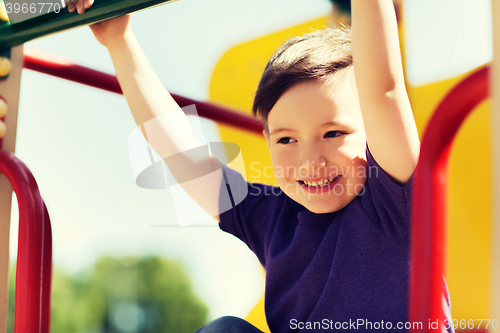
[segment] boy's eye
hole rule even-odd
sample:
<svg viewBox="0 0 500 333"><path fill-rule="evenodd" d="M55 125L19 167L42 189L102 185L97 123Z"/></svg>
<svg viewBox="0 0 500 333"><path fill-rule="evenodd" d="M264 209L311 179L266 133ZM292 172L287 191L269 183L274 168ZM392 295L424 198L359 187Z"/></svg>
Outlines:
<svg viewBox="0 0 500 333"><path fill-rule="evenodd" d="M337 137L342 135L346 133L338 131L330 131L325 134L325 137Z"/></svg>
<svg viewBox="0 0 500 333"><path fill-rule="evenodd" d="M346 134L346 133L339 131L330 131L325 134L325 137L330 138L338 137ZM283 137L278 140L277 143L282 144L287 144L291 143L296 142L296 140L289 137Z"/></svg>
<svg viewBox="0 0 500 333"><path fill-rule="evenodd" d="M294 139L293 139L289 137L285 137L280 139L277 141L277 143L284 144L292 143Z"/></svg>

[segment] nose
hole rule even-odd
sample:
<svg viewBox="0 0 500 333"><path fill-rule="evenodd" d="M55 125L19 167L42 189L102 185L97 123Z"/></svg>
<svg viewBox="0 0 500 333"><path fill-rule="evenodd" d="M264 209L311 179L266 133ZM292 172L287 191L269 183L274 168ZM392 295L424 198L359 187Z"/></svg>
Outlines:
<svg viewBox="0 0 500 333"><path fill-rule="evenodd" d="M312 146L308 146L303 149L301 156L300 171L302 175L309 177L320 176L319 173L320 169L326 167L326 159L323 153L316 148Z"/></svg>

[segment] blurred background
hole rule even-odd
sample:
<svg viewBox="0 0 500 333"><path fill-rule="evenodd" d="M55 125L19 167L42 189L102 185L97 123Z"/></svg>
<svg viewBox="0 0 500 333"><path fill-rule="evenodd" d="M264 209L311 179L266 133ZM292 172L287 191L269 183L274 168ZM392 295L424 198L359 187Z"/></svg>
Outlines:
<svg viewBox="0 0 500 333"><path fill-rule="evenodd" d="M247 318L263 330L267 330L263 314L264 273L256 257L241 241L219 230L215 219L181 229L169 190L149 190L136 187L128 152L128 136L136 127L124 97L24 69L22 76L16 154L33 172L51 216L53 233L54 261L52 332L192 332L207 322L223 315L232 315ZM271 53L288 38L328 26L349 23L350 1L306 0L181 0L133 14L132 27L152 66L169 91L195 99L217 103L248 114L259 78ZM420 134L441 97L468 72L492 60L491 8L489 0L405 0L396 1L408 89ZM452 153L450 189L450 217L447 274L454 318L489 318L490 273L491 169L488 102L482 104L460 132ZM63 57L75 63L110 73L114 70L107 50L96 41L88 27L82 27L28 42L25 46ZM264 178L249 165L258 161L260 170L272 163L263 137L202 120L207 141L234 142L240 146L245 163L247 180L274 184L274 179ZM11 228L11 278L13 276L17 250L17 223L13 222ZM8 332L13 332L13 284L11 279ZM17 205L13 203L12 221L17 221Z"/></svg>

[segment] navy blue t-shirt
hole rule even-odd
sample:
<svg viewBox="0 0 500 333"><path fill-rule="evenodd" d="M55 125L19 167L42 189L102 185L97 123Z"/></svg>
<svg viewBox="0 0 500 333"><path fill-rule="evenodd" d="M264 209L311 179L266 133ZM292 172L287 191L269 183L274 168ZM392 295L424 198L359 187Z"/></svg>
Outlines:
<svg viewBox="0 0 500 333"><path fill-rule="evenodd" d="M247 183L240 174L226 167L226 176L230 180L232 193L237 192L237 186L248 187L248 195L232 209L220 215L220 228L243 240L256 255L266 270L265 307L266 319L271 332L308 332L338 329L348 332L391 330L395 331L406 331L403 326L398 330L398 326L407 323L409 283L410 219L411 187L412 179L403 187L396 183L377 164L367 148L367 179L364 191L343 209L333 213L315 214L285 195L279 188L263 184Z"/></svg>

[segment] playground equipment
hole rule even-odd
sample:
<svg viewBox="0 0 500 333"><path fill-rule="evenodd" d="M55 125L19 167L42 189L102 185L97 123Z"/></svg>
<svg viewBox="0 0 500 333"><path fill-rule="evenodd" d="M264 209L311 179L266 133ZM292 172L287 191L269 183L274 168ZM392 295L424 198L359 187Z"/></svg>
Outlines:
<svg viewBox="0 0 500 333"><path fill-rule="evenodd" d="M16 282L15 326L17 332L50 332L50 307L52 263L52 244L50 220L47 209L40 195L35 179L27 167L11 153L0 150L0 173L6 176L12 185L17 197L19 205L19 239Z"/></svg>
<svg viewBox="0 0 500 333"><path fill-rule="evenodd" d="M50 12L46 12L49 7L45 10L40 6L35 6L31 12L27 19L14 23L10 20L0 25L0 48L10 48L36 38L57 32L81 26L88 25L123 15L140 10L164 4L174 0L103 0L95 3L84 15L79 15L77 12L69 13L65 7L58 10L53 6ZM4 3L9 3L5 0Z"/></svg>
<svg viewBox="0 0 500 333"><path fill-rule="evenodd" d="M422 143L422 153L415 180L414 211L413 220L415 240L413 250L413 266L410 320L426 322L428 318L442 322L441 304L443 260L445 243L444 229L445 207L444 187L446 183L446 175L444 171L453 138L465 118L480 101L488 96L488 68L485 67L465 80L451 92L438 109L428 127ZM19 196L25 186L31 186L31 192L26 192L27 199L37 203L38 224L30 219L28 223L20 221L21 225L33 222L27 230L36 230L37 234L30 236L20 229L20 237L36 237L29 244L35 244L30 255L39 261L30 273L18 268L18 283L29 283L27 276L31 276L33 284L44 285L50 280L50 269L41 269L50 266L50 257L46 258L50 252L50 226L47 211L26 168L11 156L1 154L0 159L0 172L6 175L12 183L20 201L20 210L24 210L25 204L21 203ZM20 73L19 63L24 60L24 68L35 70L116 93L122 93L114 76L56 59L31 50L24 50L24 55L19 58L23 51L20 47L11 52L12 68ZM50 290L43 288L26 288L27 294L16 297L16 330L20 332L32 331L37 332L48 331L50 300ZM173 96L181 106L196 104L199 115L221 122L260 134L263 125L254 119L239 113L207 103L199 102L179 96ZM6 103L11 111L17 109L17 98L9 95ZM5 42L11 46L23 43L21 38L16 40L12 34ZM29 299L41 299L42 303L32 302L37 306L28 311ZM6 148L13 149L13 138L6 141ZM17 74L12 72L7 80L16 80ZM499 318L498 313L492 313L491 318ZM24 30L24 35L31 31L29 27ZM16 129L8 123L8 130ZM14 116L10 111L6 119ZM116 12L105 18L117 16ZM19 254L18 263L24 259ZM16 166L20 172L12 171ZM20 238L19 249L23 247ZM23 326L24 319L29 326ZM0 84L0 94L4 94ZM454 108L460 105L460 111ZM19 179L24 179L24 183L20 183ZM0 194L3 189L0 182ZM2 320L0 311L0 325Z"/></svg>
<svg viewBox="0 0 500 333"><path fill-rule="evenodd" d="M412 268L410 304L410 322L417 322L428 323L429 318L443 322L442 303L443 281L442 277L444 264L445 244L445 237L447 173L447 164L452 143L455 136L466 117L472 112L477 105L489 95L489 67L484 67L465 79L448 94L435 112L427 128L422 141L421 153L416 171L414 182L412 228L413 241L412 246Z"/></svg>

